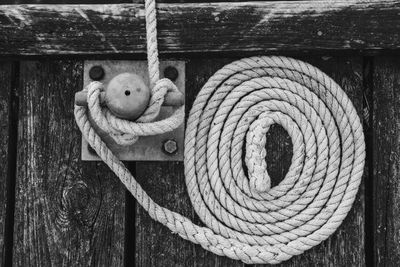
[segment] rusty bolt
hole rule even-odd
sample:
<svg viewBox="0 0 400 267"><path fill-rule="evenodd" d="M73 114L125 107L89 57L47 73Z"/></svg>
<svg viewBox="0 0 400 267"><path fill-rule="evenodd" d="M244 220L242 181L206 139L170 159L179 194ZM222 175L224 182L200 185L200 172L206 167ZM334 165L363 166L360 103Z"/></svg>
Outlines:
<svg viewBox="0 0 400 267"><path fill-rule="evenodd" d="M89 76L92 80L97 81L103 79L104 75L105 75L104 70L102 67L97 65L98 66L93 66L89 71Z"/></svg>
<svg viewBox="0 0 400 267"><path fill-rule="evenodd" d="M173 66L169 66L165 68L164 73L164 77L170 79L172 81L176 81L177 77L178 79L179 74L178 70L174 67Z"/></svg>
<svg viewBox="0 0 400 267"><path fill-rule="evenodd" d="M171 154L169 155L176 153L178 149L177 142L174 140L168 140L166 141L165 141L163 145L163 149L166 154Z"/></svg>

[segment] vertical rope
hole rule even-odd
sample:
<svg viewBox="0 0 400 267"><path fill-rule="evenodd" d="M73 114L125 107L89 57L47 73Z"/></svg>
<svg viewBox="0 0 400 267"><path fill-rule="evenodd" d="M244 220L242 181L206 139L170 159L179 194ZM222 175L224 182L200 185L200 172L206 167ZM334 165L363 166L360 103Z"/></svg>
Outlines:
<svg viewBox="0 0 400 267"><path fill-rule="evenodd" d="M99 101L100 91L103 90L103 84L99 82L93 82L88 85L86 89L88 93L87 99L89 111L93 120L100 128L111 136L118 145L130 145L136 142L140 136L144 136L157 135L175 130L184 122L184 106L180 107L169 117L159 121L153 122L158 116L166 94L169 92L180 92L174 83L170 80L166 78L160 80L160 76L158 52L157 33L156 8L156 4L155 0L145 0L146 36L149 79L151 91L151 98L148 106L143 114L134 122L121 119L112 114L108 109L101 106Z"/></svg>
<svg viewBox="0 0 400 267"><path fill-rule="evenodd" d="M147 52L148 66L150 83L150 87L152 90L160 78L159 67L158 49L157 34L156 8L155 0L145 0L146 27L147 48Z"/></svg>

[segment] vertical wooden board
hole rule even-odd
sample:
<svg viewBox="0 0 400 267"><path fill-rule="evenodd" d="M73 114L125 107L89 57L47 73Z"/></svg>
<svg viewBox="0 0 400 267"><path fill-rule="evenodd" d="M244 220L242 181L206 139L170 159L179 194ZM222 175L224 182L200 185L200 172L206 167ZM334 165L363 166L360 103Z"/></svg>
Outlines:
<svg viewBox="0 0 400 267"><path fill-rule="evenodd" d="M242 264L223 257L216 256L209 252L204 250L199 246L183 239L178 235L173 233L163 225L152 220L142 208L138 206L136 218L136 266L238 266L242 266ZM169 209L176 211L185 216L192 219L197 223L201 222L196 218L189 199L184 182L183 167L183 162L162 162L156 163L144 162L137 164L137 177L140 177L140 183L143 184L144 188L156 202Z"/></svg>
<svg viewBox="0 0 400 267"><path fill-rule="evenodd" d="M309 250L304 253L276 266L285 267L294 266L365 266L365 249L364 227L365 217L364 212L365 208L364 203L364 183L362 183L355 201L352 208L342 224L333 235L319 245ZM341 86L352 101L360 117L362 118L363 100L362 60L360 57L354 58L324 56L322 57L303 57L299 59L312 64L320 69L331 77ZM268 136L270 139L267 150L272 152L267 157L267 166L273 180L281 180L289 167L292 154L289 152L292 148L288 136L280 126L278 129L272 129ZM363 177L367 177L365 173Z"/></svg>
<svg viewBox="0 0 400 267"><path fill-rule="evenodd" d="M170 265L204 265L228 266L243 265L239 262L213 255L190 243L171 233L163 226L152 221L140 206L137 211L136 233L137 241L137 266L157 266L162 263ZM318 246L278 266L365 266L364 241L364 188L362 184L354 205L344 222L339 228L329 239ZM191 218L196 218L194 222L199 222L194 212L187 194L184 180L183 165L175 163L137 163L137 177L148 193L154 198L156 202ZM362 58L330 57L306 57L302 59L320 68L340 84L353 102L359 114L362 115L363 99ZM273 152L266 157L268 170L275 185L281 181L289 168L292 154L292 146L289 136L279 125L271 128L268 134L267 150ZM186 104L188 112L197 93L211 75L222 66L235 59L192 60L187 65L187 99Z"/></svg>
<svg viewBox="0 0 400 267"><path fill-rule="evenodd" d="M184 240L177 235L172 233L164 226L152 220L148 215L141 207L137 207L136 222L136 266L243 266L241 262L234 261L224 257L217 256L188 241ZM196 216L191 204L186 188L184 174L183 162L139 162L136 166L136 175L139 182L150 196L159 204L190 218L196 223L200 224L200 220ZM211 75L230 60L221 60L192 60L186 64L186 108L188 113L192 103L197 93Z"/></svg>
<svg viewBox="0 0 400 267"><path fill-rule="evenodd" d="M8 62L0 62L0 130L0 137L1 135L0 144L0 262L2 262L4 258L4 242L5 228L6 206L7 206L6 199L6 184L8 164L8 150L9 128L9 105L11 86L11 81L12 77L11 70L11 64Z"/></svg>
<svg viewBox="0 0 400 267"><path fill-rule="evenodd" d="M333 235L319 245L307 251L301 255L294 257L288 261L278 265L279 267L300 266L365 266L365 234L364 225L365 221L364 188L364 182L362 182L355 201L352 208L344 221ZM353 102L358 114L362 121L363 101L363 62L361 57L353 57L323 56L321 57L301 57L300 59L309 63L319 68L339 84ZM272 176L278 176L283 174L287 171L280 172L281 168L287 169L290 163L290 157L282 158L278 161L280 152L282 145L282 137L280 133L276 135L272 133L271 143L276 145L278 149L276 153L272 153L271 159L276 162L274 166L271 166ZM364 171L363 180L367 177L367 173L368 167L366 166ZM276 166L275 173L272 171ZM286 142L290 142L288 138ZM281 175L280 179L284 178Z"/></svg>
<svg viewBox="0 0 400 267"><path fill-rule="evenodd" d="M82 62L70 61L21 62L19 96L20 100L16 194L13 261L15 266L118 266L123 265L124 235L124 188L103 163L80 162L80 145L81 135L75 123L73 112L74 93L82 87Z"/></svg>
<svg viewBox="0 0 400 267"><path fill-rule="evenodd" d="M376 266L398 266L400 259L400 61L398 57L379 57L374 59L373 90L373 105L372 118L374 132L373 133L373 157L372 161L373 175L373 193L374 227L373 231L374 239L374 257Z"/></svg>

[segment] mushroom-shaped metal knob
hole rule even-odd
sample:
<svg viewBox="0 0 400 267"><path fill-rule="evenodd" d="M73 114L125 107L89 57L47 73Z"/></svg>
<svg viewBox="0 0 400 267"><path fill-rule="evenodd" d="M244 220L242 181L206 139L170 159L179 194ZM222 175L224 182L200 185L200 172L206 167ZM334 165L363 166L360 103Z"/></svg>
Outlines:
<svg viewBox="0 0 400 267"><path fill-rule="evenodd" d="M135 120L141 116L147 107L151 96L151 91L140 76L132 73L121 73L110 80L105 91L100 93L100 100L102 105L106 105L114 115L121 118L131 120ZM167 92L162 106L180 106L184 104L184 95L179 91L177 92ZM75 96L75 104L79 106L87 106L87 91L83 90L76 93Z"/></svg>
<svg viewBox="0 0 400 267"><path fill-rule="evenodd" d="M138 75L130 73L123 73L114 77L109 83L105 91L105 103L112 113L118 117L130 120L134 120L138 118L142 115L146 108L149 102L150 98L150 90L144 82Z"/></svg>

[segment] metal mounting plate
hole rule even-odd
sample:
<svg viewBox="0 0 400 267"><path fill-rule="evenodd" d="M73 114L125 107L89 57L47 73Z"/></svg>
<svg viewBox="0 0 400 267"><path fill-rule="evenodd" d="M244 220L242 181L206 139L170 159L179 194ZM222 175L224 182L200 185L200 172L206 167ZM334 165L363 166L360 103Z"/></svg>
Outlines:
<svg viewBox="0 0 400 267"><path fill-rule="evenodd" d="M136 143L130 146L120 146L113 141L110 136L100 131L99 133L103 139L119 159L126 161L183 161L184 133L184 125L181 125L179 128L171 132L156 136L140 137ZM104 77L100 81L106 86L111 79L117 75L124 72L129 72L134 73L142 77L145 83L149 84L147 65L147 61L108 60L110 61L93 60L84 62L84 87L92 81L89 75L89 70L94 66L101 66L104 70ZM161 78L164 77L164 69L170 66L175 67L178 72L178 77L174 82L180 91L185 95L185 61L162 61L160 64L160 72ZM83 161L99 161L100 159L95 152L89 146L86 140L82 137L82 148L81 153ZM177 148L177 152L170 154L164 151L164 143L169 140L176 140ZM173 107L166 107L162 106L159 119L167 117L173 112Z"/></svg>

